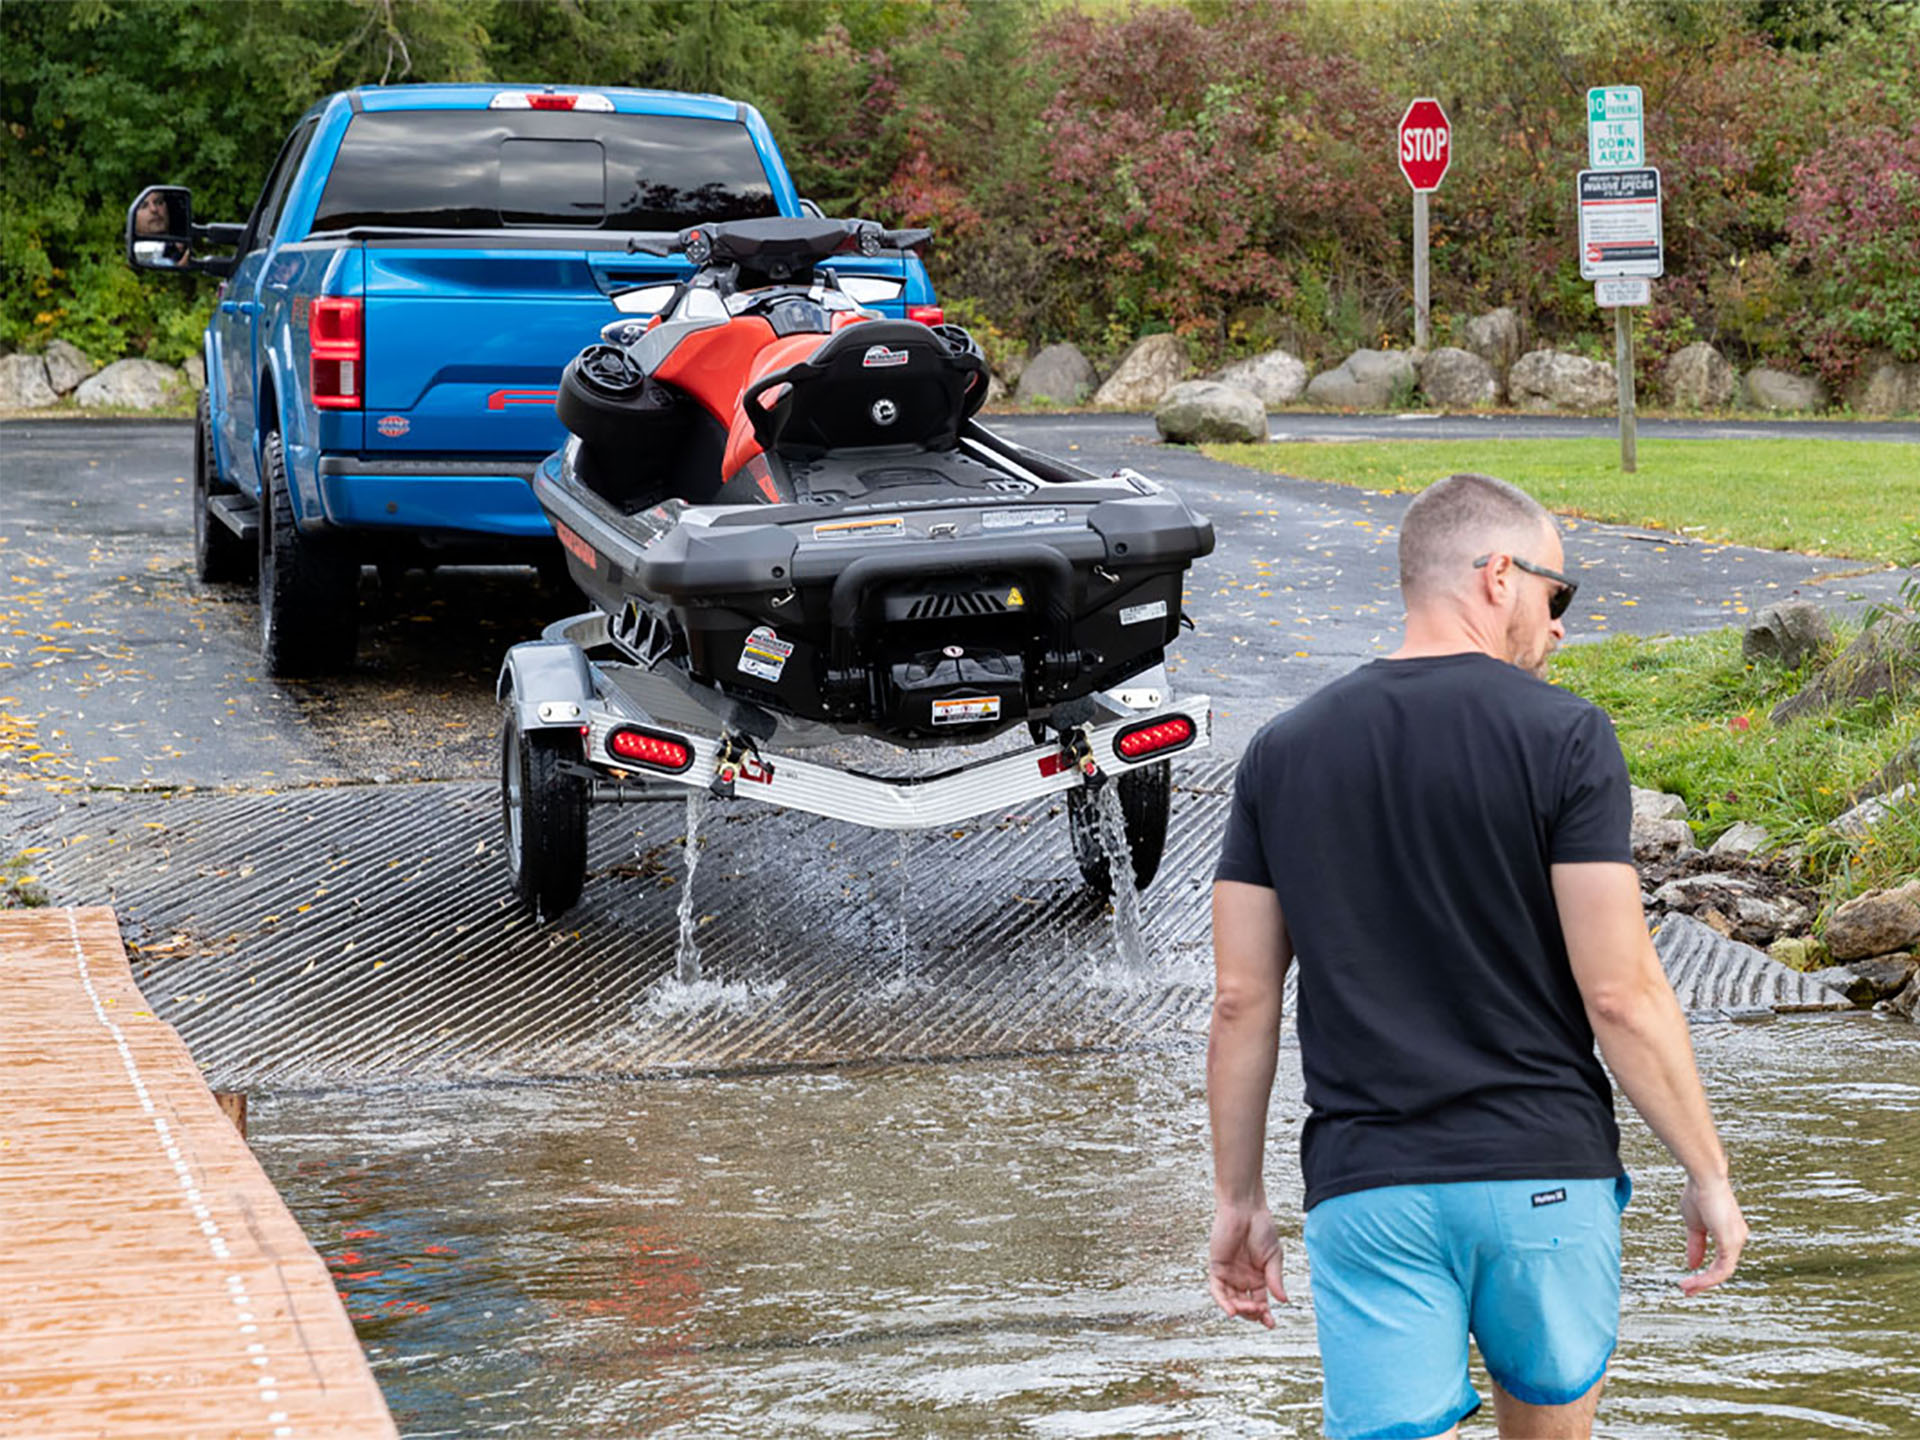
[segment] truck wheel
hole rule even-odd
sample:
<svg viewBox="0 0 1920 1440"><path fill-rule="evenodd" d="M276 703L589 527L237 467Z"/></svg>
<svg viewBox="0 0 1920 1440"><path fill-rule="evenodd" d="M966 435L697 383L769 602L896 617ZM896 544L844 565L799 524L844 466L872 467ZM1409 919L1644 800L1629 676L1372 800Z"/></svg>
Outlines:
<svg viewBox="0 0 1920 1440"><path fill-rule="evenodd" d="M351 667L357 636L357 589L360 565L349 547L337 540L302 535L294 519L281 436L273 430L265 437L259 528L259 580L263 662L274 677L322 674Z"/></svg>
<svg viewBox="0 0 1920 1440"><path fill-rule="evenodd" d="M1117 787L1136 890L1144 890L1156 874L1164 854L1171 804L1171 762L1163 762L1123 773L1109 783ZM1112 872L1099 821L1099 799L1083 785L1067 792L1069 828L1075 857L1087 886L1102 896L1111 896L1113 888Z"/></svg>
<svg viewBox="0 0 1920 1440"><path fill-rule="evenodd" d="M561 768L569 752L578 750L578 736L568 731L522 731L512 712L503 724L501 752L502 803L508 867L514 891L524 907L537 918L555 919L576 903L582 891L586 865L587 788L584 779Z"/></svg>
<svg viewBox="0 0 1920 1440"><path fill-rule="evenodd" d="M253 579L258 554L226 525L209 514L208 504L215 495L232 493L234 488L221 480L215 467L209 400L203 390L198 404L192 489L194 577L202 583L244 583Z"/></svg>

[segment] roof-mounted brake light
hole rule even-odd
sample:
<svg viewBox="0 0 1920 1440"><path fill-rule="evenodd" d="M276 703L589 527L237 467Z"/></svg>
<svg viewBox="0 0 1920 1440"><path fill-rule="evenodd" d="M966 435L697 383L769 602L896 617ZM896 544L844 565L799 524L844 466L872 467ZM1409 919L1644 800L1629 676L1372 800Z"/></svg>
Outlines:
<svg viewBox="0 0 1920 1440"><path fill-rule="evenodd" d="M610 97L601 94L545 91L530 92L504 92L493 95L488 108L510 110L563 110L612 114L615 108Z"/></svg>

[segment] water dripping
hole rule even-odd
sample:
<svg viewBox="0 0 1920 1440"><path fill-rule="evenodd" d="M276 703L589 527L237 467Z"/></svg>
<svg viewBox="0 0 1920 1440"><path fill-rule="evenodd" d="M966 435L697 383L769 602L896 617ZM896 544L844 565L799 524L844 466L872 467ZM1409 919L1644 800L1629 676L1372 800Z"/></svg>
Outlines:
<svg viewBox="0 0 1920 1440"><path fill-rule="evenodd" d="M685 866L684 886L678 906L678 942L676 954L676 979L682 985L696 985L701 977L701 960L697 934L698 923L694 903L694 884L699 858L699 827L707 802L706 792L690 788L687 799L684 860Z"/></svg>
<svg viewBox="0 0 1920 1440"><path fill-rule="evenodd" d="M909 830L898 831L898 859L899 882L897 896L898 934L897 975L899 982L903 984L910 978L912 945L908 922L908 902L911 870L910 859L916 832Z"/></svg>
<svg viewBox="0 0 1920 1440"><path fill-rule="evenodd" d="M1113 897L1112 916L1116 952L1123 964L1135 970L1145 971L1147 962L1140 897L1135 885L1131 847L1126 834L1125 818L1116 783L1109 783L1096 792L1095 801L1102 849L1107 857Z"/></svg>

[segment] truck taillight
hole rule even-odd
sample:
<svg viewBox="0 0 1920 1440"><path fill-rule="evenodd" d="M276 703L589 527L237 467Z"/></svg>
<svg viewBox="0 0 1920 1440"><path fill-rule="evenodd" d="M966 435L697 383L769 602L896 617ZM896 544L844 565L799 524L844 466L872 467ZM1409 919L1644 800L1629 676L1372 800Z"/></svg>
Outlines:
<svg viewBox="0 0 1920 1440"><path fill-rule="evenodd" d="M906 309L906 318L929 326L944 324L944 308L937 305L909 305Z"/></svg>
<svg viewBox="0 0 1920 1440"><path fill-rule="evenodd" d="M310 364L311 393L316 407L324 409L361 409L364 402L364 351L361 301L357 299L324 297L313 300L310 310L311 359Z"/></svg>
<svg viewBox="0 0 1920 1440"><path fill-rule="evenodd" d="M489 101L489 108L500 110L576 110L584 112L612 113L615 108L610 97L601 94L583 93L541 92L504 92L495 94Z"/></svg>

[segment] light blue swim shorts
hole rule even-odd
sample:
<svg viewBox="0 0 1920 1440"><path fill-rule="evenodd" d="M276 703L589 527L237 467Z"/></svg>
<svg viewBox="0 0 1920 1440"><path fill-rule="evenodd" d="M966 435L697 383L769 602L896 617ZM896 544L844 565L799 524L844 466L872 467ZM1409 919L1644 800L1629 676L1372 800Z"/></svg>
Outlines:
<svg viewBox="0 0 1920 1440"><path fill-rule="evenodd" d="M1617 1338L1620 1289L1620 1217L1632 1192L1630 1178L1550 1179L1389 1186L1353 1192L1322 1201L1307 1213L1304 1230L1324 1378L1324 1429L1333 1440L1407 1440L1439 1434L1479 1408L1480 1401L1468 1379L1468 1336L1472 1336L1493 1379L1517 1399L1535 1405L1564 1405L1584 1395L1603 1375Z"/></svg>

